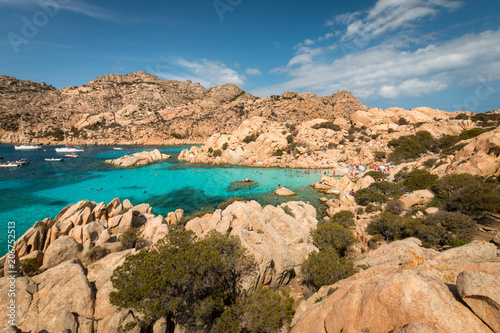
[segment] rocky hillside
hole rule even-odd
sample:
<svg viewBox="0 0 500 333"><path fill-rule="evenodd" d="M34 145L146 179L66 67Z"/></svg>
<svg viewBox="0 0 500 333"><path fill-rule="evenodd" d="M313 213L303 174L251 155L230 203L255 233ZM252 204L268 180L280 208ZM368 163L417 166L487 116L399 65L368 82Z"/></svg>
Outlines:
<svg viewBox="0 0 500 333"><path fill-rule="evenodd" d="M132 229L139 230L144 248L148 250L160 239L169 233L175 224L183 218L183 210L172 211L165 217L154 214L152 208L147 204L132 206L129 201L116 198L108 204L91 202L84 200L63 209L54 220L47 218L37 223L15 242L16 255L24 267L30 262L31 275L16 278L16 301L17 311L16 326L24 331L37 331L59 332L65 329L75 333L116 332L118 326L134 320L140 315L130 310L120 310L109 302L109 294L113 289L110 279L114 269L122 264L127 256L136 253L135 249L128 249L119 236ZM245 288L250 289L261 284L276 287L284 286L295 276L300 264L311 252L319 250L312 244L311 230L315 229L318 222L314 206L301 202L289 202L276 207L263 207L255 201L233 203L225 209L189 221L186 227L202 237L212 230L238 237L243 245L257 260L256 271L249 275ZM6 271L12 270L5 264L6 256L0 258L0 292L5 294L10 286ZM0 331L8 325L7 296L0 300ZM167 332L166 328L162 330L158 329L153 332Z"/></svg>
<svg viewBox="0 0 500 333"><path fill-rule="evenodd" d="M19 138L20 115L24 116L26 137L30 141L42 144L60 144L62 139L62 122L64 118L71 144L158 144L188 142L197 143L203 142L214 133L230 133L244 120L258 115L276 121L297 124L305 120L317 118L333 119L337 117L348 117L358 111L368 110L350 92L342 91L323 97L308 93L299 94L292 92L266 98L258 98L246 93L232 83L206 89L198 83L161 80L155 76L141 71L127 75L115 74L97 78L82 86L57 89L47 84L20 80L6 76L0 76L0 143L15 143Z"/></svg>
<svg viewBox="0 0 500 333"><path fill-rule="evenodd" d="M433 171L439 175L464 172L487 177L500 175L499 151L500 147L498 123L491 123L494 127L482 128L483 124L466 114L453 114L427 108L408 110L394 108L383 111L377 108L356 112L347 118L337 117L333 122L326 119L315 119L295 125L273 121L262 117L255 117L245 120L232 134L223 134L219 133L212 135L202 147L195 147L181 152L179 159L193 163L230 164L256 167L333 168L343 173L347 173L347 166L355 164L372 165L389 162L398 159L400 152L405 160L413 160L409 163L403 163L402 167L410 168L421 167L425 161L434 160ZM394 148L407 139L412 139L412 144L399 151ZM416 155L406 155L414 150ZM469 137L480 134L472 139Z"/></svg>
<svg viewBox="0 0 500 333"><path fill-rule="evenodd" d="M365 332L425 332L500 332L498 324L498 311L500 292L500 261L495 244L476 241L464 246L440 252L423 247L420 240L412 238L391 243L372 251L358 253L355 263L357 273L332 285L325 286L313 295L306 286L300 285L302 277L301 264L312 253L318 253L318 248L313 243L311 232L319 226L315 209L307 203L291 201L281 205L263 207L255 201L231 203L228 207L189 221L185 226L202 238L214 230L224 234L236 236L245 248L256 260L255 272L250 273L243 287L249 289L264 285L290 290L296 302L296 311L290 332ZM7 328L9 318L8 297L0 298L0 332L46 331L51 332L69 331L77 333L116 332L119 326L137 322L142 315L133 309L120 309L110 303L109 296L114 289L110 279L114 269L123 264L128 256L137 253L136 249L128 247L122 235L134 229L142 239L141 248L155 252L154 244L170 232L183 217L181 209L170 213L165 218L155 214L148 204L132 206L129 201L116 198L108 204L82 201L64 208L53 221L49 218L35 223L15 244L16 256L28 274L16 278L16 328ZM164 318L156 318L150 322L148 332L173 332ZM9 274L0 278L0 293L7 295L10 285ZM147 331L136 327L131 331L138 333ZM0 261L0 267L6 263L4 256Z"/></svg>

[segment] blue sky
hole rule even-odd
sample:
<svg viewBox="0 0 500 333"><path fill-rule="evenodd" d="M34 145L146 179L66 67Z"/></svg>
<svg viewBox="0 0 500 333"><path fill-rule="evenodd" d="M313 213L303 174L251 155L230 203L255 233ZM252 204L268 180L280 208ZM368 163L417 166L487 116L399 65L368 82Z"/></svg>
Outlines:
<svg viewBox="0 0 500 333"><path fill-rule="evenodd" d="M257 96L263 97L288 91L313 92L319 95L329 95L339 90L350 90L367 106L384 108L395 106L407 108L426 106L450 111L463 110L482 112L500 108L500 2L493 0L338 0L334 1L248 0L189 0L185 1L153 0L92 1L88 0L0 0L0 73L27 80L44 81L58 88L84 84L99 76L111 73L123 74L143 70L165 79L199 81L205 88L230 82Z"/></svg>

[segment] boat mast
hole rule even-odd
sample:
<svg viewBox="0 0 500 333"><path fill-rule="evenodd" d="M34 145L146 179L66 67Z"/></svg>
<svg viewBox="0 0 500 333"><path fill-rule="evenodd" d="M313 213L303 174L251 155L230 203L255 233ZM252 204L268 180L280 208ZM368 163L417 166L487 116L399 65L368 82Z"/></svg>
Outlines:
<svg viewBox="0 0 500 333"><path fill-rule="evenodd" d="M23 123L22 116L21 117L21 123L22 137L23 145L26 145L24 133Z"/></svg>
<svg viewBox="0 0 500 333"><path fill-rule="evenodd" d="M65 146L67 146L67 143L65 130L64 119L63 121L63 128L64 138Z"/></svg>

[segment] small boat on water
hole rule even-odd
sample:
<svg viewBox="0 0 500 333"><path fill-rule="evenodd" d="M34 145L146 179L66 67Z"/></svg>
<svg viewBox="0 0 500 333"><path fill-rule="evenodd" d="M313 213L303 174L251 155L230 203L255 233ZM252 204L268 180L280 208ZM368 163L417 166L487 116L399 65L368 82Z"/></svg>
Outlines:
<svg viewBox="0 0 500 333"><path fill-rule="evenodd" d="M15 145L14 148L16 150L32 150L41 149L41 146L32 144L26 144L26 140L25 140L23 123L22 116L21 117L21 128L23 144L19 145Z"/></svg>
<svg viewBox="0 0 500 333"><path fill-rule="evenodd" d="M63 129L64 137L65 147L63 147L55 148L55 151L61 153L67 153L82 152L84 151L82 147L76 146L68 146L67 143L66 133L64 123L64 119L63 121Z"/></svg>
<svg viewBox="0 0 500 333"><path fill-rule="evenodd" d="M22 158L24 159L17 160L14 162L21 165L25 165L31 163L26 159L28 158Z"/></svg>
<svg viewBox="0 0 500 333"><path fill-rule="evenodd" d="M21 165L15 162L8 161L7 163L0 163L0 167L20 167Z"/></svg>
<svg viewBox="0 0 500 333"><path fill-rule="evenodd" d="M123 150L123 148L121 147L115 147L112 149L117 150Z"/></svg>
<svg viewBox="0 0 500 333"><path fill-rule="evenodd" d="M77 158L80 157L76 154L65 154L65 157L70 158Z"/></svg>
<svg viewBox="0 0 500 333"><path fill-rule="evenodd" d="M45 158L45 161L54 162L62 161L62 158Z"/></svg>

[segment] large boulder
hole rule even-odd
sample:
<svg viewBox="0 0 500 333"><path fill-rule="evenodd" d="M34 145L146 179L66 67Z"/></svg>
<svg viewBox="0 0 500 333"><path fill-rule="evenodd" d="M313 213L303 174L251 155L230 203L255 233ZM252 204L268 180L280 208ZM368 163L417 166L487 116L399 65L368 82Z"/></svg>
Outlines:
<svg viewBox="0 0 500 333"><path fill-rule="evenodd" d="M148 165L157 161L168 159L172 156L166 154L162 154L158 149L151 151L144 151L132 154L133 155L126 155L122 157L115 159L111 159L104 161L107 163L122 167L141 166Z"/></svg>
<svg viewBox="0 0 500 333"><path fill-rule="evenodd" d="M109 295L114 289L110 280L112 274L115 268L123 264L127 256L132 254L136 251L132 249L124 251L110 254L103 258L88 266L88 273L87 277L90 282L94 283L96 289L94 317L96 321L100 321L106 318L109 318L113 316L118 312L118 308L111 304L109 300Z"/></svg>
<svg viewBox="0 0 500 333"><path fill-rule="evenodd" d="M455 174L466 173L486 177L494 176L496 177L500 176L500 127L497 127L495 130L484 133L471 140L472 141L456 153L453 160L446 170L446 174Z"/></svg>
<svg viewBox="0 0 500 333"><path fill-rule="evenodd" d="M418 190L408 194L404 194L400 199L403 203L406 209L419 205L423 205L431 201L435 196L430 190Z"/></svg>
<svg viewBox="0 0 500 333"><path fill-rule="evenodd" d="M275 190L275 194L279 196L286 197L295 196L296 194L292 191L287 188L283 187L282 187Z"/></svg>
<svg viewBox="0 0 500 333"><path fill-rule="evenodd" d="M434 328L433 332L491 332L489 328L466 307L457 301L446 285L434 271L422 270L407 270L387 272L386 268L374 268L342 281L332 286L333 294L315 307L305 317L299 310L295 318L294 326L291 332L361 332L367 329L371 332L390 332L397 329L401 329L410 323L417 323ZM309 302L313 303L316 297L312 296ZM323 292L328 293L328 288L324 288Z"/></svg>
<svg viewBox="0 0 500 333"><path fill-rule="evenodd" d="M51 268L56 266L65 261L70 259L77 258L81 252L82 248L81 244L77 243L73 237L67 236L61 236L51 244L47 249L44 254L43 266L40 268L43 270Z"/></svg>
<svg viewBox="0 0 500 333"><path fill-rule="evenodd" d="M277 207L267 206L263 208L255 201L248 202L235 202L222 211L218 210L212 214L208 214L200 218L193 219L186 224L186 229L194 231L199 237L203 237L213 230L238 237L243 245L255 258L258 269L250 280L245 282L245 289L260 284L268 284L274 287L279 287L287 284L290 279L295 275L295 269L310 252L317 250L312 244L310 233L317 226L316 211L311 205L300 202L288 202ZM309 244L310 246L298 244Z"/></svg>
<svg viewBox="0 0 500 333"><path fill-rule="evenodd" d="M474 312L481 319L495 332L500 332L500 276L496 276L480 272L468 271L464 271L457 277L457 287L460 296Z"/></svg>
<svg viewBox="0 0 500 333"><path fill-rule="evenodd" d="M419 239L410 238L385 245L376 250L365 253L364 258L356 260L355 264L364 270L331 286L324 286L315 294L299 305L292 323L292 332L361 332L365 331L378 332L491 332L490 328L463 303L451 291L455 290L454 281L449 279L450 268L460 273L465 268L497 272L500 276L500 262L496 261L496 250L493 245L483 242L476 242L440 253L434 250L422 248ZM485 293L488 286L495 291L497 275L492 275L486 283L479 284L479 290L469 291L470 295ZM478 304L487 317L496 318L491 316L494 306L489 308L484 304ZM490 292L487 297L497 297L495 292Z"/></svg>
<svg viewBox="0 0 500 333"><path fill-rule="evenodd" d="M93 325L93 294L92 287L87 279L85 270L76 258L63 263L29 279L25 278L19 279L23 282L16 285L16 293L24 295L22 301L16 302L21 310L17 313L16 324L23 331L39 332L44 330L48 332L59 332L63 330L68 330L72 332L80 332L91 333ZM0 326L7 326L2 322L5 318L3 315L0 319Z"/></svg>
<svg viewBox="0 0 500 333"><path fill-rule="evenodd" d="M49 218L47 218L42 221L38 221L19 238L15 243L15 248L17 252L21 257L26 255L36 250L43 251L47 236L47 232L52 226L54 222Z"/></svg>

